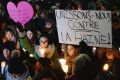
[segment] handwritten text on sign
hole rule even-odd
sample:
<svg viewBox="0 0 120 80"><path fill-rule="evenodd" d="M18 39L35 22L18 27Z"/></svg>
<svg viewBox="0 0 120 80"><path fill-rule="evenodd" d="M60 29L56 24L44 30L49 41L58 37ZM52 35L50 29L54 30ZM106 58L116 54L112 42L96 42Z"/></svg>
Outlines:
<svg viewBox="0 0 120 80"><path fill-rule="evenodd" d="M56 10L55 13L56 17L57 25L59 40L60 43L75 44L79 45L79 43L82 39L83 40L90 46L102 47L106 47L111 48L112 46L112 40L111 23L111 12L109 11L95 11L79 10L81 11L77 10Z"/></svg>

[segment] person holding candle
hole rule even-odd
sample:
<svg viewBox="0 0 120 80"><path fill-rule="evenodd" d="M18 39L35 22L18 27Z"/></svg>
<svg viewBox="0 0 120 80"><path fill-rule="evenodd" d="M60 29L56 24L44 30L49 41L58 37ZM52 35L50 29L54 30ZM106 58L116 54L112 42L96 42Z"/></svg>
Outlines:
<svg viewBox="0 0 120 80"><path fill-rule="evenodd" d="M113 80L120 80L119 75L120 77L120 63L119 65L120 61L120 56L115 48L114 47L112 48L104 48L100 53L100 50L98 54L100 55L101 53L101 59L99 56L99 61L100 73L98 75L99 79L98 80L102 79L101 78ZM103 66L106 64L108 64L109 68L107 70L103 70Z"/></svg>
<svg viewBox="0 0 120 80"><path fill-rule="evenodd" d="M44 34L45 35L41 35L41 37L39 39L39 45L37 46L35 46L36 56L38 56L41 63L43 64L45 70L45 68L49 69L48 68L53 70L56 74L59 80L63 80L64 78L64 74L60 65L59 60L58 62L59 57L55 46L53 45L55 44L50 43L49 40L48 36Z"/></svg>
<svg viewBox="0 0 120 80"><path fill-rule="evenodd" d="M27 38L26 40L23 36L20 40L20 43L22 48L25 48L28 52L33 54L35 59L37 60L41 60L40 61L44 68L48 68L53 70L57 75L57 78L58 76L60 80L63 80L64 76L63 78L64 74L64 72L63 72L59 62L58 59L59 57L55 46L53 45L55 44L50 43L48 36L46 34L42 34L38 40L39 44L37 46L37 44L33 46L34 45L30 45L27 40Z"/></svg>
<svg viewBox="0 0 120 80"><path fill-rule="evenodd" d="M49 41L49 40L46 34L42 34L39 38L38 40L38 44L32 45L31 45L26 37L24 32L20 32L19 37L20 35L20 43L22 48L23 48L28 52L32 54L33 54L35 59L40 60L38 59L42 57L43 59L45 57L50 58L53 54L54 52L56 56L57 55L58 56L56 52L56 50L54 44L50 44ZM49 53L51 54L48 54Z"/></svg>
<svg viewBox="0 0 120 80"><path fill-rule="evenodd" d="M67 64L68 65L68 69L67 76L66 78L71 76L72 75L72 71L75 58L80 54L79 50L77 45L67 44L66 46L66 50L67 50L65 54L66 65Z"/></svg>

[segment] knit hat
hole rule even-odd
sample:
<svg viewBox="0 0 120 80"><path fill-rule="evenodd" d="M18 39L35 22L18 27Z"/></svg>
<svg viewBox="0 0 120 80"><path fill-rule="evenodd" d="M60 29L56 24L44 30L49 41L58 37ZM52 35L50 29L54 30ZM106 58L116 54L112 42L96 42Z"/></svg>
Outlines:
<svg viewBox="0 0 120 80"><path fill-rule="evenodd" d="M13 57L15 58L11 58L8 62L8 72L12 74L20 74L24 73L27 69L25 65L19 57Z"/></svg>

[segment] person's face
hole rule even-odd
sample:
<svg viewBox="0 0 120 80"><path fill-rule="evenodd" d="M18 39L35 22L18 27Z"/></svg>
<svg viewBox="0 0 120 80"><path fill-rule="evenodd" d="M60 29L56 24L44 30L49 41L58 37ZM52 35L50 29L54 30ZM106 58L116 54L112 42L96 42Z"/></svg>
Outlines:
<svg viewBox="0 0 120 80"><path fill-rule="evenodd" d="M106 11L107 9L105 6L101 6L101 11Z"/></svg>
<svg viewBox="0 0 120 80"><path fill-rule="evenodd" d="M111 52L107 52L106 54L106 58L109 60L113 60L114 58L114 54Z"/></svg>
<svg viewBox="0 0 120 80"><path fill-rule="evenodd" d="M5 58L5 59L9 59L10 57L10 51L9 50L5 48L4 50L3 48L3 54Z"/></svg>
<svg viewBox="0 0 120 80"><path fill-rule="evenodd" d="M27 36L29 40L33 38L33 32L29 31L27 31Z"/></svg>
<svg viewBox="0 0 120 80"><path fill-rule="evenodd" d="M82 10L82 6L80 4L76 5L78 6L78 10Z"/></svg>
<svg viewBox="0 0 120 80"><path fill-rule="evenodd" d="M46 28L48 29L52 27L52 24L48 22L46 22Z"/></svg>
<svg viewBox="0 0 120 80"><path fill-rule="evenodd" d="M5 35L5 37L8 41L12 41L13 35L13 33L9 31L7 31Z"/></svg>
<svg viewBox="0 0 120 80"><path fill-rule="evenodd" d="M48 38L46 37L41 37L39 41L40 42L40 46L43 48L49 47L48 46Z"/></svg>
<svg viewBox="0 0 120 80"><path fill-rule="evenodd" d="M7 24L4 22L1 24L1 29L5 29Z"/></svg>
<svg viewBox="0 0 120 80"><path fill-rule="evenodd" d="M46 14L45 16L45 13L41 12L43 13L40 14L41 18L45 18Z"/></svg>
<svg viewBox="0 0 120 80"><path fill-rule="evenodd" d="M71 45L67 45L67 51L69 56L74 56L75 54L76 48L75 47Z"/></svg>
<svg viewBox="0 0 120 80"><path fill-rule="evenodd" d="M37 6L35 6L38 11L39 9L40 8L38 4L35 5Z"/></svg>

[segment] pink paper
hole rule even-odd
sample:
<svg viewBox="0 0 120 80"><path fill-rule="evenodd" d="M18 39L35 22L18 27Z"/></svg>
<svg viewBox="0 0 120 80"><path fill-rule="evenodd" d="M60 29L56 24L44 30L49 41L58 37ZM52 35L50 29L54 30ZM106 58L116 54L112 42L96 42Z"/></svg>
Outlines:
<svg viewBox="0 0 120 80"><path fill-rule="evenodd" d="M18 3L17 8L16 5L12 2L8 2L7 7L8 12L11 18L16 22L18 22L22 24L23 27L33 16L34 12L32 7L29 3L25 1L22 1Z"/></svg>

